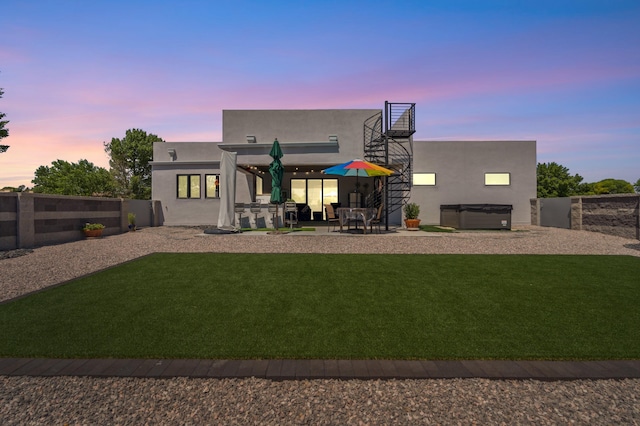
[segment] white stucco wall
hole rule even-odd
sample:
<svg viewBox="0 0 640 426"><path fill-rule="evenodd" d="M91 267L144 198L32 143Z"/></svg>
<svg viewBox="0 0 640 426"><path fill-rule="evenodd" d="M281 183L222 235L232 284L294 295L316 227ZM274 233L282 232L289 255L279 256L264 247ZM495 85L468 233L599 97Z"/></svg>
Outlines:
<svg viewBox="0 0 640 426"><path fill-rule="evenodd" d="M234 144L233 149L242 159L237 161L257 165L268 165L272 160L268 155L270 145L276 137L284 151L286 164L307 164L327 167L363 156L363 122L381 110L370 109L350 110L223 110L223 144ZM314 145L313 142L328 142L331 135L338 136L338 146ZM249 134L256 137L257 147L247 143L246 138ZM246 149L237 146L237 144L244 145ZM259 147L266 144L263 150Z"/></svg>
<svg viewBox="0 0 640 426"><path fill-rule="evenodd" d="M440 204L513 204L512 224L530 224L530 199L536 197L536 166L537 162L535 141L414 141L414 155L413 168L414 173L436 173L436 186L412 186L411 201L419 204L421 209L420 218L424 224L440 224ZM511 182L510 186L484 186L484 174L487 172L511 173Z"/></svg>
<svg viewBox="0 0 640 426"><path fill-rule="evenodd" d="M284 188L288 190L290 179L295 177L326 178L318 170L363 156L363 122L381 110L224 110L223 115L223 142L170 142L154 144L152 192L153 200L161 200L164 225L211 225L217 223L219 199L204 199L204 175L218 173L222 150L238 152L238 165L267 166L272 160L269 153L273 141L277 136L285 155L282 161L287 166L304 165L313 166L314 171L309 174L294 176L290 171L285 174ZM530 224L530 199L536 197L536 141L413 141L413 173L436 173L436 186L413 186L410 200L420 205L422 223L439 224L441 204L513 204L512 224ZM202 199L177 199L177 174L201 174ZM239 170L237 176L236 201L248 203L253 200L253 176ZM511 173L510 186L484 186L485 172ZM344 205L348 205L348 192L354 188L355 178L339 178L340 200ZM265 192L270 191L270 176L263 175ZM392 216L392 223L400 223L400 211ZM256 143L247 143L247 135L256 136ZM338 143L328 141L331 134L338 137ZM169 155L169 149L175 150L175 159Z"/></svg>
<svg viewBox="0 0 640 426"><path fill-rule="evenodd" d="M204 177L208 174L220 174L220 164L221 152L216 142L165 142L154 144L152 191L152 199L161 201L162 216L161 220L163 224L168 226L187 225L193 226L217 224L220 202L219 198L205 198L204 187ZM177 194L177 174L201 174L201 199L178 199ZM238 171L236 179L237 183L236 197L240 200L250 200L250 183L253 179L248 179L245 173ZM175 160L168 154L170 149L175 150Z"/></svg>

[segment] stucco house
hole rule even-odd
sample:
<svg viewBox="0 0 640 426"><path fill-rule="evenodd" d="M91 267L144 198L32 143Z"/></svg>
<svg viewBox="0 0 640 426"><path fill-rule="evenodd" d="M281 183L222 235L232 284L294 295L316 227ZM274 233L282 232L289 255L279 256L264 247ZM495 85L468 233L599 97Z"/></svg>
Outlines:
<svg viewBox="0 0 640 426"><path fill-rule="evenodd" d="M413 201L421 206L420 219L427 224L440 224L441 205L464 204L506 204L512 206L511 218L512 224L530 224L530 199L536 197L536 141L413 141L415 130L415 103L387 103L383 109L303 110L223 110L223 136L220 142L167 142L154 144L152 167L152 199L161 202L161 222L166 225L215 225L218 219L221 192L220 167L221 156L224 151L237 153L235 203L261 202L265 211L258 216L269 217L266 210L271 188L271 178L268 169L272 159L268 154L276 137L284 154L282 160L285 170L283 189L300 207L301 220L325 220L323 204L332 203L343 206L368 205L383 192L385 207L385 222L394 225L402 224L402 205ZM323 169L358 158L382 165L394 171L390 178L357 178L322 174Z"/></svg>

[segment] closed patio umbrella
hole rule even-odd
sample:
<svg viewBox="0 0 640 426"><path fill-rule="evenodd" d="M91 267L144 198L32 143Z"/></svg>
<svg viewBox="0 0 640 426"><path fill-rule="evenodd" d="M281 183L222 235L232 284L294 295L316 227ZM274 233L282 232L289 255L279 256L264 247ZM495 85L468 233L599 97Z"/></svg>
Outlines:
<svg viewBox="0 0 640 426"><path fill-rule="evenodd" d="M274 159L270 164L269 169L272 179L272 187L270 199L270 203L276 204L276 211L274 228L277 232L278 228L278 208L277 206L283 203L281 187L284 173L284 167L280 160L284 155L276 138L274 141L269 155Z"/></svg>

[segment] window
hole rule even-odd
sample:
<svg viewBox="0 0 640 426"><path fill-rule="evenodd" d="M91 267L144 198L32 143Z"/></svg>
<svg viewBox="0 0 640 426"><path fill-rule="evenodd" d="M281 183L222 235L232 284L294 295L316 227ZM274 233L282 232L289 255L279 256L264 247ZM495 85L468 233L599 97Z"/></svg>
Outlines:
<svg viewBox="0 0 640 426"><path fill-rule="evenodd" d="M257 176L256 174L256 194L258 195L262 195L264 194L263 189L263 179L261 176Z"/></svg>
<svg viewBox="0 0 640 426"><path fill-rule="evenodd" d="M306 186L306 179L291 179L291 198L297 203L306 203L307 199Z"/></svg>
<svg viewBox="0 0 640 426"><path fill-rule="evenodd" d="M510 186L510 173L485 173L485 186Z"/></svg>
<svg viewBox="0 0 640 426"><path fill-rule="evenodd" d="M436 184L436 174L434 173L414 173L413 176L413 185L431 186L435 186Z"/></svg>
<svg viewBox="0 0 640 426"><path fill-rule="evenodd" d="M219 198L219 175L205 175L205 198Z"/></svg>
<svg viewBox="0 0 640 426"><path fill-rule="evenodd" d="M183 199L200 199L200 175L177 175L177 197Z"/></svg>
<svg viewBox="0 0 640 426"><path fill-rule="evenodd" d="M335 203L338 201L338 179L291 179L291 197L297 203L307 204L313 213L318 213L318 219L324 218L324 204ZM314 214L314 221L316 216Z"/></svg>

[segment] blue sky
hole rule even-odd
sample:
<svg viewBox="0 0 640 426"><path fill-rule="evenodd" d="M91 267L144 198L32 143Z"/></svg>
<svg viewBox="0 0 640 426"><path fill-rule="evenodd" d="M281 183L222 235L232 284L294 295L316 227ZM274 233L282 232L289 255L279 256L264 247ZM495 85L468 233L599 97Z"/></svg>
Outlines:
<svg viewBox="0 0 640 426"><path fill-rule="evenodd" d="M1 142L12 147L0 157L0 186L31 185L35 169L58 159L74 162L84 158L103 168L109 165L102 145L135 126L169 141L220 141L222 109L296 109L383 108L384 101L416 103L416 140L536 139L539 163L555 161L593 182L610 177L635 182L640 173L640 2L616 0L534 1L347 1L29 1L5 0L0 8L0 86L6 91L0 102L0 110L8 115L10 136Z"/></svg>

